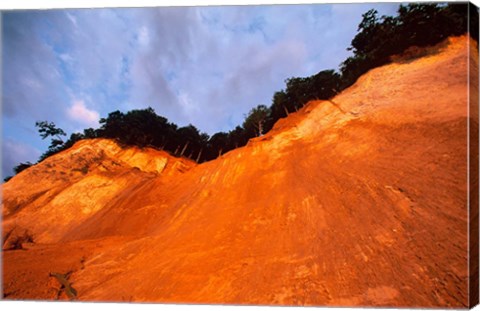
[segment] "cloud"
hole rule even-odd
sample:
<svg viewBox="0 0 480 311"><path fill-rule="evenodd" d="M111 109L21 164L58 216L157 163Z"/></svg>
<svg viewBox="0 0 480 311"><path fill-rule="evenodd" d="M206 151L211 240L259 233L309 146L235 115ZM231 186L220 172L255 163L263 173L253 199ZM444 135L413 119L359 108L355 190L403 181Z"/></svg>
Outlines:
<svg viewBox="0 0 480 311"><path fill-rule="evenodd" d="M28 161L34 163L36 162L41 153L39 150L26 144L10 139L4 139L2 143L2 178L13 175L13 167L20 163L24 163Z"/></svg>
<svg viewBox="0 0 480 311"><path fill-rule="evenodd" d="M227 131L243 121L244 115L254 106L261 104L269 105L274 92L284 88L284 80L294 76L308 76L326 69L335 69L350 54L346 50L361 19L361 14L367 10L367 6L331 5L292 5L288 6L201 7L137 10L131 17L131 22L137 25L137 49L132 53L129 74L131 85L129 96L133 108L151 106L160 114L181 125L192 123L211 134L217 131Z"/></svg>
<svg viewBox="0 0 480 311"><path fill-rule="evenodd" d="M85 105L84 100L74 100L67 113L70 119L82 125L89 127L97 127L99 123L98 122L100 117L98 111L88 109Z"/></svg>
<svg viewBox="0 0 480 311"><path fill-rule="evenodd" d="M3 112L7 117L13 117L27 113L38 118L43 118L48 115L49 107L54 110L62 106L62 102L66 95L65 90L57 87L63 83L54 49L37 35L45 26L38 13L29 13L11 12L2 15L3 23L3 42L2 46L3 70L4 79L2 79L3 92L2 96Z"/></svg>
<svg viewBox="0 0 480 311"><path fill-rule="evenodd" d="M150 41L149 32L147 28L146 27L142 27L139 32L138 37L138 39L140 46L148 46Z"/></svg>
<svg viewBox="0 0 480 311"><path fill-rule="evenodd" d="M378 8L380 14L393 14L399 4L364 4L181 7L114 9L53 10L2 12L3 113L4 135L42 149L46 143L39 140L34 125L35 121L48 120L70 133L82 127L96 127L98 119L115 110L123 111L153 107L157 113L182 126L191 123L210 134L220 131L227 131L242 123L245 114L253 107L260 104L270 105L273 94L285 87L284 80L294 76L307 76L326 69L335 69L351 53L346 50L356 32L362 13L373 7Z"/></svg>

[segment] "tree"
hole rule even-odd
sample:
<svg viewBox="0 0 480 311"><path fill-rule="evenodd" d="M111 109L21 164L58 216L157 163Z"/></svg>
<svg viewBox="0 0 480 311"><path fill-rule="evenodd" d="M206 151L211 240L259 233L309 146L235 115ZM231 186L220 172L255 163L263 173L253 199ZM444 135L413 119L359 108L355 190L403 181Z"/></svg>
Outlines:
<svg viewBox="0 0 480 311"><path fill-rule="evenodd" d="M348 50L354 54L340 64L340 74L333 70L324 70L308 77L293 77L285 80L285 89L274 93L270 107L260 105L250 110L242 125L227 133L223 132L216 133L210 138L192 125L180 128L163 117L156 114L152 108L131 111L124 113L117 110L100 119L101 128L97 129L85 129L82 134L74 132L65 143L63 137L67 134L52 122L45 121L35 123L42 138L52 137L50 148L41 156L41 160L71 146L78 140L88 138L112 138L124 145L148 146L164 150L178 156L186 156L199 162L211 160L228 151L245 145L250 138L263 135L270 130L279 119L285 117L303 107L308 101L316 99L327 100L354 83L363 74L373 68L390 62L393 55L402 53L411 46L425 46L435 44L452 35L460 35L468 32L478 42L478 10L473 5L466 3L437 4L433 3L419 4L399 5L398 16L378 16L377 10L370 10L363 14L355 36Z"/></svg>
<svg viewBox="0 0 480 311"><path fill-rule="evenodd" d="M66 134L61 128L57 128L55 124L53 122L43 121L37 121L35 125L37 128L38 126L38 131L43 140L50 136L52 137L51 147L55 147L60 145L64 143L63 138L62 140L61 136L66 136Z"/></svg>
<svg viewBox="0 0 480 311"><path fill-rule="evenodd" d="M324 70L311 77L308 88L308 95L307 100L317 99L326 100L331 98L337 93L340 88L341 79L340 75L333 70Z"/></svg>
<svg viewBox="0 0 480 311"><path fill-rule="evenodd" d="M86 128L88 129L84 129L83 133L83 137L87 139L91 139L99 137L98 136L98 134L96 130L92 128Z"/></svg>
<svg viewBox="0 0 480 311"><path fill-rule="evenodd" d="M174 153L180 157L186 155L191 158L194 154L196 155L205 147L209 137L206 133L200 133L196 127L191 124L187 126L179 128L176 132L176 140L178 144L176 149Z"/></svg>
<svg viewBox="0 0 480 311"><path fill-rule="evenodd" d="M126 130L124 122L125 115L118 110L108 114L107 118L102 118L98 121L101 125L100 129L98 130L98 134L100 137L118 139L125 136L125 132Z"/></svg>
<svg viewBox="0 0 480 311"><path fill-rule="evenodd" d="M218 132L211 137L208 142L208 148L209 150L208 155L210 160L220 156L225 152L228 151L229 143L229 136L227 133L223 132Z"/></svg>
<svg viewBox="0 0 480 311"><path fill-rule="evenodd" d="M45 153L40 156L40 161L48 157L65 149L64 146L64 140L60 137L68 135L61 129L57 127L54 122L42 121L37 121L35 125L38 129L38 133L39 132L42 139L46 139L48 136L52 137L50 145Z"/></svg>
<svg viewBox="0 0 480 311"><path fill-rule="evenodd" d="M258 106L250 110L242 126L248 131L252 131L256 136L260 136L264 134L264 124L267 117L269 113L269 109L264 105L258 105Z"/></svg>
<svg viewBox="0 0 480 311"><path fill-rule="evenodd" d="M275 92L272 99L272 103L270 107L269 115L267 117L265 121L264 127L264 131L267 132L271 130L276 122L281 118L286 117L290 114L287 108L288 104L288 100L287 95L284 90L280 90L282 91Z"/></svg>
<svg viewBox="0 0 480 311"><path fill-rule="evenodd" d="M248 140L245 129L241 126L237 126L235 129L231 130L228 134L228 142L229 140L230 149L234 149L243 146L247 144Z"/></svg>
<svg viewBox="0 0 480 311"><path fill-rule="evenodd" d="M301 108L311 99L313 99L309 91L311 82L311 77L301 78L293 77L286 80L286 103L285 103L289 112L297 111Z"/></svg>
<svg viewBox="0 0 480 311"><path fill-rule="evenodd" d="M67 149L71 147L77 142L87 137L80 133L73 133L69 136L71 137L62 145L61 150L63 150Z"/></svg>
<svg viewBox="0 0 480 311"><path fill-rule="evenodd" d="M374 37L378 28L380 21L377 15L379 11L372 9L362 15L362 20L358 26L357 35L351 40L351 46L346 50L352 50L356 54L366 54L371 48L371 41Z"/></svg>
<svg viewBox="0 0 480 311"><path fill-rule="evenodd" d="M16 173L14 174L18 174L24 170L32 166L34 164L30 162L24 162L26 163L21 163L14 167L13 170Z"/></svg>
<svg viewBox="0 0 480 311"><path fill-rule="evenodd" d="M33 165L35 165L34 164L28 161L27 162L18 164L18 165L13 168L15 175L18 174L23 171L27 169ZM4 178L4 182L6 182L10 180L14 176L6 176L8 177Z"/></svg>

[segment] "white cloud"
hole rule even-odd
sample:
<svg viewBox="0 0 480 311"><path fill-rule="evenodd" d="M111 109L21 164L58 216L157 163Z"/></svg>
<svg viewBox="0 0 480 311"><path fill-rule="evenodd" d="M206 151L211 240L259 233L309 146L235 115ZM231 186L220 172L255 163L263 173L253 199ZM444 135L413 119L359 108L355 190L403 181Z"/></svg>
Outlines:
<svg viewBox="0 0 480 311"><path fill-rule="evenodd" d="M195 124L197 120L195 120L195 116L196 116L201 113L201 107L194 102L188 93L180 93L178 96L178 101L183 111L186 118L188 119L189 123Z"/></svg>
<svg viewBox="0 0 480 311"><path fill-rule="evenodd" d="M138 36L138 40L141 46L148 46L150 41L149 33L148 29L144 26L140 29Z"/></svg>
<svg viewBox="0 0 480 311"><path fill-rule="evenodd" d="M398 4L369 4L212 7L183 7L82 10L52 10L7 12L2 15L4 74L2 85L3 120L13 126L6 127L4 133L11 137L42 149L46 141L40 141L33 125L38 120L52 121L69 133L81 128L98 126L99 114L103 116L118 109L123 111L153 107L157 113L182 126L191 123L201 130L212 134L218 131L227 131L243 121L244 114L257 104L270 104L273 93L284 88L284 79L294 76L306 76L325 69L336 68L348 55L347 48L355 33L362 14L372 7L379 8L380 15L394 13ZM20 126L29 131L18 131Z"/></svg>
<svg viewBox="0 0 480 311"><path fill-rule="evenodd" d="M67 113L70 119L79 123L86 126L95 127L98 125L99 115L98 111L92 110L87 108L83 100L74 100L72 104L68 109Z"/></svg>
<svg viewBox="0 0 480 311"><path fill-rule="evenodd" d="M77 20L75 16L73 14L67 13L67 16L68 18L72 23L76 28L78 24L77 25Z"/></svg>
<svg viewBox="0 0 480 311"><path fill-rule="evenodd" d="M63 61L67 63L70 62L70 63L74 60L72 56L67 53L63 53L65 54L59 54L59 58Z"/></svg>

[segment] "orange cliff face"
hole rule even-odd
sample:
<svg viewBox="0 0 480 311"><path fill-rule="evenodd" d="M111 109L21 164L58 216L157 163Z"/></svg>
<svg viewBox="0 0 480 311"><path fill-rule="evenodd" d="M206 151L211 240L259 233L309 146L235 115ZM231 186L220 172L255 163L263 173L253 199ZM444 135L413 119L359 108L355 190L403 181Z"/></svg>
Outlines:
<svg viewBox="0 0 480 311"><path fill-rule="evenodd" d="M467 202L467 177L468 60L478 67L478 59L470 57L467 37L451 39L422 58L402 61L371 70L354 85L331 100L311 102L297 113L279 121L270 133L213 161L198 165L191 161L172 157L161 151L119 147L109 140L87 140L24 171L3 186L3 224L4 250L23 244L23 249L4 251L4 298L9 299L52 299L69 297L49 273L70 273L68 281L76 291L75 299L87 301L113 301L346 306L435 307L464 307L468 305Z"/></svg>
<svg viewBox="0 0 480 311"><path fill-rule="evenodd" d="M167 153L151 149L141 150L137 148L122 149L113 141L102 139L80 141L70 149L51 157L14 177L12 181L5 184L3 188L3 231L12 238L5 241L4 248L8 248L14 239L26 232L34 237L36 243L56 243L69 237L71 230L82 224L96 214L104 212L119 204L123 198L135 192L140 185L151 179L161 176L160 180L165 180L194 166L194 162L171 157Z"/></svg>

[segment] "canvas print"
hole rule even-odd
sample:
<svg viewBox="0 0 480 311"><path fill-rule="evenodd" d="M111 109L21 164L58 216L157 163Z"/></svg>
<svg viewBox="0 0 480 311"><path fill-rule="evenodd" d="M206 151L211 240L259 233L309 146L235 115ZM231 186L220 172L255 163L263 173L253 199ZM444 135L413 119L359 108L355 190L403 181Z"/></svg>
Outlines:
<svg viewBox="0 0 480 311"><path fill-rule="evenodd" d="M478 8L470 3L378 3L163 7L37 10L2 10L2 71L2 300L14 300L245 305L431 308L470 308L478 304Z"/></svg>

